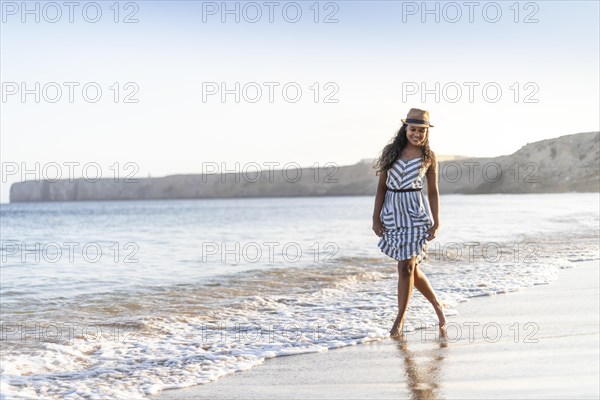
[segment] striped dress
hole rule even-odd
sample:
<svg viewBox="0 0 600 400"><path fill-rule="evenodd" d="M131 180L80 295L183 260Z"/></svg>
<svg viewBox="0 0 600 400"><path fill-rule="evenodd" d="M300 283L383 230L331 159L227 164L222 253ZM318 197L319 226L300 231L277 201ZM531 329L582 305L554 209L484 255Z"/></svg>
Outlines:
<svg viewBox="0 0 600 400"><path fill-rule="evenodd" d="M426 231L433 225L433 220L430 215L429 205L422 191L404 192L394 192L387 190L380 216L384 231L383 235L378 242L378 246L383 253L397 260L406 260L416 256L416 264L426 260L427 244L428 244ZM399 158L387 172L386 184L388 188L395 189L422 188L426 169L421 170L421 158L404 161Z"/></svg>

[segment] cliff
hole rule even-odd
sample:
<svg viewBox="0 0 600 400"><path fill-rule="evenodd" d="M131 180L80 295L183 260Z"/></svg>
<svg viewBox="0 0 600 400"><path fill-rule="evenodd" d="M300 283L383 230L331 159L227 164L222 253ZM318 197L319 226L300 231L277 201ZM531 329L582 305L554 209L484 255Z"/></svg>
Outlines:
<svg viewBox="0 0 600 400"><path fill-rule="evenodd" d="M513 154L491 158L472 158L440 164L439 183L440 193L457 193L472 194L495 193L540 193L563 192L600 192L600 141L599 132L589 132L558 137L527 144Z"/></svg>
<svg viewBox="0 0 600 400"><path fill-rule="evenodd" d="M40 181L29 181L13 184L10 191L10 202L110 200L173 199L314 196L359 195L374 195L378 179L372 166L374 160L364 160L354 165L314 169L310 168L266 171L246 174L238 173L201 175L197 174L168 176L159 178L137 178L137 182L128 182L105 179L93 182L80 179L54 182ZM439 188L441 194L456 193L474 194L485 193L534 193L579 191L584 192L600 192L599 166L600 162L599 132L587 132L527 144L513 154L489 158L476 158L440 157L439 168Z"/></svg>

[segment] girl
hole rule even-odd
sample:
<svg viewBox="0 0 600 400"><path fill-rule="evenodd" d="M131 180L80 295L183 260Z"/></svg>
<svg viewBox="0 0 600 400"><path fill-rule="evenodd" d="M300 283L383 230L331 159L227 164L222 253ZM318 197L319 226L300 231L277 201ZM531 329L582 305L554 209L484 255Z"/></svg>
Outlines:
<svg viewBox="0 0 600 400"><path fill-rule="evenodd" d="M405 314L412 292L413 285L432 303L438 317L440 330L444 328L446 322L444 312L445 304L438 299L427 278L419 267L419 263L426 259L427 242L434 239L439 228L439 199L437 179L437 162L434 154L429 147L428 137L430 125L428 111L411 108L406 119L402 119L403 124L391 143L385 146L380 157L375 165L379 178L373 216L373 230L380 238L378 245L382 252L398 261L398 315L390 331L390 336L401 336ZM433 218L426 211L426 201L421 191L425 174L427 178L428 200Z"/></svg>

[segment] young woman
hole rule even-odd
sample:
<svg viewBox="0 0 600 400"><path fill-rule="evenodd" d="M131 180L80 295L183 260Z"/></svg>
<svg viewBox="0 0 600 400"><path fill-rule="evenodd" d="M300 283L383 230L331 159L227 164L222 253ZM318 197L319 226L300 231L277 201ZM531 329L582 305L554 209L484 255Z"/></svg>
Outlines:
<svg viewBox="0 0 600 400"><path fill-rule="evenodd" d="M426 276L419 267L419 263L426 259L427 243L435 238L440 225L439 218L439 199L437 179L437 162L428 140L430 124L428 111L412 108L405 119L402 119L403 124L390 144L386 145L380 157L375 165L379 178L373 214L373 230L380 238L378 245L382 252L398 261L398 315L390 331L390 336L401 336L403 327L405 314L414 286L431 302L438 317L440 328L444 328L446 322L444 314L445 304L438 299ZM429 207L421 191L426 175ZM432 218L426 211L430 207Z"/></svg>

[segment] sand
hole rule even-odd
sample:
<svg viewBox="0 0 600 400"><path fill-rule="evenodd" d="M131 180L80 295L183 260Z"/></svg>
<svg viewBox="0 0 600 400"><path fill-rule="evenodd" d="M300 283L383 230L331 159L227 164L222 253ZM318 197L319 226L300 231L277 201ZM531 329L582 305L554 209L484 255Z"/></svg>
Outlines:
<svg viewBox="0 0 600 400"><path fill-rule="evenodd" d="M599 261L577 263L575 268L561 270L557 281L511 293L479 298L458 305L459 315L449 317L448 337L443 341L435 331L418 331L401 341L389 338L375 342L317 353L269 359L261 366L226 376L214 382L183 389L166 390L153 397L159 399L270 399L274 398L285 399L389 399L393 398L434 399L438 398L455 399L478 398L561 399L600 398L600 392Z"/></svg>

